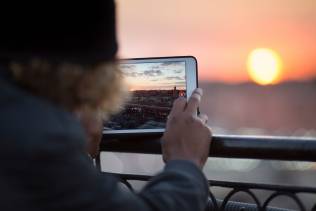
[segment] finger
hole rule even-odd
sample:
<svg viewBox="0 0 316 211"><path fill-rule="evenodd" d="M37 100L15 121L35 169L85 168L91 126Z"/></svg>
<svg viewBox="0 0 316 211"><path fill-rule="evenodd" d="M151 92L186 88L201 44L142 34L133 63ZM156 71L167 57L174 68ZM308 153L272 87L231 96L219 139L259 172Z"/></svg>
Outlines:
<svg viewBox="0 0 316 211"><path fill-rule="evenodd" d="M209 126L206 127L208 128L211 138L213 135L213 131L211 127Z"/></svg>
<svg viewBox="0 0 316 211"><path fill-rule="evenodd" d="M173 106L170 112L169 116L176 116L178 114L183 112L185 108L186 104L186 99L182 97L177 98L174 102L173 105Z"/></svg>
<svg viewBox="0 0 316 211"><path fill-rule="evenodd" d="M203 90L200 88L196 88L193 92L192 94L195 93L200 95L201 97L203 94Z"/></svg>
<svg viewBox="0 0 316 211"><path fill-rule="evenodd" d="M191 114L196 114L197 110L201 100L201 95L202 97L203 93L202 89L198 88L194 90L187 104L187 106L185 110L185 111L189 112Z"/></svg>
<svg viewBox="0 0 316 211"><path fill-rule="evenodd" d="M204 124L207 124L208 120L208 116L205 114L199 114L199 117Z"/></svg>

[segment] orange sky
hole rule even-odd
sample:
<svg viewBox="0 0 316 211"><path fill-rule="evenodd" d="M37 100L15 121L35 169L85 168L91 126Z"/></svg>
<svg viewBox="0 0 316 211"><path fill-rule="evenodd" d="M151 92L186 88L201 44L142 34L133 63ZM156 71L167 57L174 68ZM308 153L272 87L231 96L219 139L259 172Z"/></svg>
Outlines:
<svg viewBox="0 0 316 211"><path fill-rule="evenodd" d="M316 0L266 0L262 1L248 0L163 0L156 1L151 0L117 0L118 16L118 27L120 47L119 56L124 57L139 57L185 55L192 55L197 57L199 64L199 80L215 80L236 83L249 80L246 69L246 62L249 52L256 48L270 48L279 53L283 61L284 67L283 80L304 80L316 75Z"/></svg>

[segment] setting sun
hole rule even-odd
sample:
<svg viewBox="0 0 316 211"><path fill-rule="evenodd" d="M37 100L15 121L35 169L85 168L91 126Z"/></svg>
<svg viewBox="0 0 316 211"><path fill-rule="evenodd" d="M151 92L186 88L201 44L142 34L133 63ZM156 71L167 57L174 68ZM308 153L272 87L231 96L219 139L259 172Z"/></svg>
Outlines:
<svg viewBox="0 0 316 211"><path fill-rule="evenodd" d="M264 48L259 48L254 50L249 54L247 64L248 69L248 73L252 80L257 83L261 85L265 85L277 83L279 80L282 73L282 62L280 56L274 51L270 49Z"/></svg>

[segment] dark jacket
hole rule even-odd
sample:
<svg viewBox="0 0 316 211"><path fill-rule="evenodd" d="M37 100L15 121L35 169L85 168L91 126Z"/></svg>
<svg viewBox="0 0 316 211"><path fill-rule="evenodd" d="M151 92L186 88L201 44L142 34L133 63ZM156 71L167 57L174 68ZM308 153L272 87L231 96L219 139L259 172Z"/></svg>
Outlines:
<svg viewBox="0 0 316 211"><path fill-rule="evenodd" d="M172 161L167 164L162 172L155 177L137 194L121 189L115 177L105 176L95 169L86 155L85 148L85 135L80 124L72 114L61 109L44 100L34 96L20 88L12 81L6 71L0 71L0 197L0 211L13 210L25 211L30 210L57 211L66 210L70 211L123 210L131 210L180 211L191 210L195 211L203 210L206 204L208 192L208 186L204 175L194 164L187 161Z"/></svg>

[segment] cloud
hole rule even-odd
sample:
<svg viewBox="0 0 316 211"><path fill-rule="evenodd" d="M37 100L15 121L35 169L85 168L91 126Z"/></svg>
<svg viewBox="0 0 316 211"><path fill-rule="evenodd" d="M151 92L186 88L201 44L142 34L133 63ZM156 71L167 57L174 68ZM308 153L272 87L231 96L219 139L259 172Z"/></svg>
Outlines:
<svg viewBox="0 0 316 211"><path fill-rule="evenodd" d="M136 66L133 64L120 64L120 68L124 70L134 70Z"/></svg>
<svg viewBox="0 0 316 211"><path fill-rule="evenodd" d="M167 80L185 80L185 78L184 77L176 76L169 76L164 78Z"/></svg>
<svg viewBox="0 0 316 211"><path fill-rule="evenodd" d="M157 70L161 69L161 66L157 65L153 65L155 66L151 66L152 71L153 70Z"/></svg>
<svg viewBox="0 0 316 211"><path fill-rule="evenodd" d="M164 82L160 83L163 85L176 86L184 86L185 88L186 84L184 81L176 81L174 82Z"/></svg>
<svg viewBox="0 0 316 211"><path fill-rule="evenodd" d="M153 77L156 76L161 76L163 74L161 70L157 70L154 69L150 70L145 70L144 73L145 76Z"/></svg>
<svg viewBox="0 0 316 211"><path fill-rule="evenodd" d="M176 66L181 65L182 67L183 63L184 62L164 62L160 65L163 66Z"/></svg>
<svg viewBox="0 0 316 211"><path fill-rule="evenodd" d="M178 74L183 72L183 69L176 69L178 70L174 70L173 69L174 73Z"/></svg>
<svg viewBox="0 0 316 211"><path fill-rule="evenodd" d="M138 77L143 75L143 73L133 72L126 72L128 71L124 72L124 76L129 77Z"/></svg>

